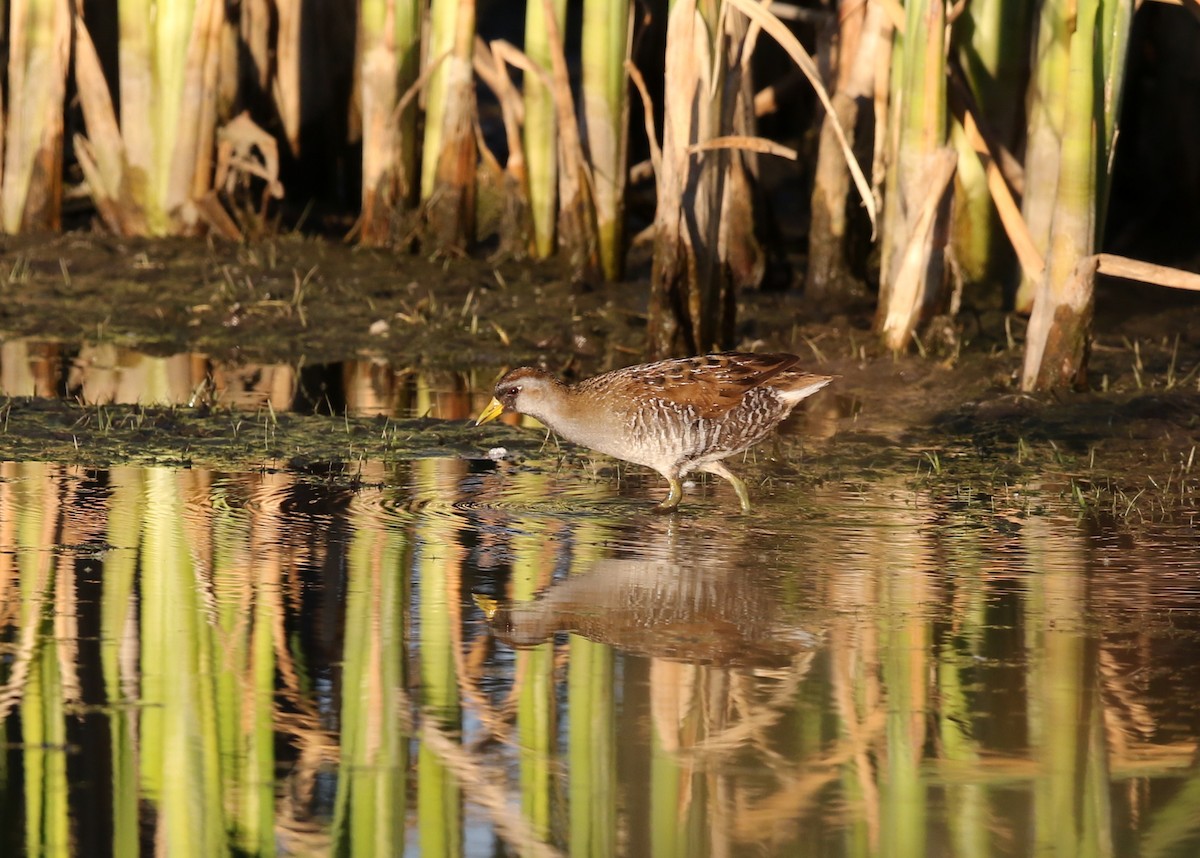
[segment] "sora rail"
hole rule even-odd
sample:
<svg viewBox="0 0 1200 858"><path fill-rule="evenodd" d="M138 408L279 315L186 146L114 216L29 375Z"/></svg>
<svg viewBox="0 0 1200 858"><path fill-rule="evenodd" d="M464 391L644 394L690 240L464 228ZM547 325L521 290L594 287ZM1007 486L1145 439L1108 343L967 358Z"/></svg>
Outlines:
<svg viewBox="0 0 1200 858"><path fill-rule="evenodd" d="M626 367L568 385L542 370L523 366L506 373L496 385L494 397L475 422L479 426L510 410L533 416L562 437L605 454L654 469L669 482L670 494L654 509L665 512L677 509L682 496L681 479L693 470L715 474L732 483L744 511L751 509L746 485L721 462L763 440L801 401L833 381L832 377L802 372L797 355L726 352Z"/></svg>

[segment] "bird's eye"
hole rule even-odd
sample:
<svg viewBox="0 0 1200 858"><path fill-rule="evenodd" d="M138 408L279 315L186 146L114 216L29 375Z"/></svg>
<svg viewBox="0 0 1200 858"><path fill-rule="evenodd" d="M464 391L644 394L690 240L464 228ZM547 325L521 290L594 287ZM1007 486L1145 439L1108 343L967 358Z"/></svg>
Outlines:
<svg viewBox="0 0 1200 858"><path fill-rule="evenodd" d="M505 396L514 397L520 392L521 388L518 386L511 386L505 390Z"/></svg>

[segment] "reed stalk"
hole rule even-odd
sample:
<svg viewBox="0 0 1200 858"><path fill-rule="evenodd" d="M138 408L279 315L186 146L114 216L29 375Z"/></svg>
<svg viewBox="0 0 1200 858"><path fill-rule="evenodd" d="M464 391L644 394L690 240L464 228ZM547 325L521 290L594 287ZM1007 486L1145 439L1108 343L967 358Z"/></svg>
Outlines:
<svg viewBox="0 0 1200 858"><path fill-rule="evenodd" d="M768 32L798 65L829 112L834 110L814 61L778 17L753 0L674 0L668 15L662 148L651 134L651 149L658 194L656 210L647 351L652 358L685 350L695 352L733 341L737 287L757 285L765 271L765 257L754 235L753 152L796 158L793 151L754 136L754 109L750 78L750 60L760 32ZM834 129L873 226L876 222L874 199L839 123ZM641 75L634 77L648 115L652 114Z"/></svg>
<svg viewBox="0 0 1200 858"><path fill-rule="evenodd" d="M547 13L545 20L550 48L551 86L557 122L558 182L558 248L567 258L568 264L577 277L592 278L599 272L598 247L591 171L586 162L564 48L565 44L558 18ZM541 0L547 10L553 0Z"/></svg>
<svg viewBox="0 0 1200 858"><path fill-rule="evenodd" d="M1100 13L1100 58L1103 65L1102 101L1103 107L1102 121L1103 135L1100 147L1097 181L1097 243L1103 238L1107 217L1119 117L1123 100L1129 42L1134 8L1132 3L1104 0Z"/></svg>
<svg viewBox="0 0 1200 858"><path fill-rule="evenodd" d="M406 592L409 585L409 554L404 531L388 525L378 514L381 498L364 498L350 509L356 532L349 552L343 677L341 758L333 828L337 854L398 855L405 851L406 781L408 773L408 739L405 732L410 720L405 687Z"/></svg>
<svg viewBox="0 0 1200 858"><path fill-rule="evenodd" d="M555 93L547 83L552 65L552 53L563 48L552 44L552 32L560 32L566 13L566 0L530 0L526 5L525 34L525 54L536 68L544 71L546 80L539 74L525 74L523 85L524 116L523 141L524 158L527 166L530 207L533 225L535 257L546 258L555 253L558 211L558 159L559 143Z"/></svg>
<svg viewBox="0 0 1200 858"><path fill-rule="evenodd" d="M1069 13L1076 5L1068 0L1046 0L1040 5L1029 92L1025 163L1025 191L1022 201L1022 212L1035 248L1044 259L1048 255L1055 198L1057 193L1059 165L1068 95L1069 47ZM1017 312L1027 314L1032 311L1038 280L1024 273L1013 303Z"/></svg>
<svg viewBox="0 0 1200 858"><path fill-rule="evenodd" d="M100 658L108 711L112 774L112 855L137 854L139 839L137 766L138 752L138 707L131 705L138 697L137 678L130 662L136 657L137 631L135 624L137 553L144 511L144 495L141 470L132 468L114 468L109 471L109 488L107 543L111 547L103 566L104 577L100 608Z"/></svg>
<svg viewBox="0 0 1200 858"><path fill-rule="evenodd" d="M1101 857L1112 854L1106 744L1103 724L1106 720L1099 678L1099 641L1086 631L1089 583L1082 572L1084 547L1077 538L1062 532L1051 532L1048 524L1030 522L1023 535L1035 581L1027 597L1026 626L1028 725L1032 753L1039 774L1033 785L1034 853Z"/></svg>
<svg viewBox="0 0 1200 858"><path fill-rule="evenodd" d="M461 724L457 649L461 642L459 634L463 550L459 543L459 523L435 513L420 517L415 526L414 569L419 588L419 662L422 717L450 730L458 730ZM441 858L455 858L462 853L462 791L452 770L438 753L422 741L418 752L417 821L420 854ZM455 479L455 462L428 460L417 463L422 488L417 497L446 498Z"/></svg>
<svg viewBox="0 0 1200 858"><path fill-rule="evenodd" d="M290 151L295 156L300 155L300 143L303 94L301 90L302 71L301 66L305 59L302 53L302 29L305 0L272 0L276 18L275 65L272 87L275 103ZM312 10L316 4L309 4L308 8Z"/></svg>
<svg viewBox="0 0 1200 858"><path fill-rule="evenodd" d="M411 98L401 103L418 72L421 4L412 0L363 0L360 15L360 69L363 133L360 238L364 244L382 245L389 239L393 220L408 199L415 184L417 117L416 104Z"/></svg>
<svg viewBox="0 0 1200 858"><path fill-rule="evenodd" d="M953 25L953 45L974 100L1000 145L1013 150L1024 97L1029 20L1034 5L1018 0L982 0L968 4ZM969 284L1007 280L1012 260L989 189L985 167L962 125L956 121L951 125L951 142L958 154L951 228L951 248L964 281Z"/></svg>
<svg viewBox="0 0 1200 858"><path fill-rule="evenodd" d="M617 709L614 697L615 657L611 647L572 633L569 638L567 697L570 715L568 742L568 759L571 775L568 787L569 824L569 854L581 858L611 858L618 853L617 831L618 805L617 770ZM587 574L603 556L602 547L611 535L606 527L593 523L580 523L573 531L574 548L571 559L571 576Z"/></svg>
<svg viewBox="0 0 1200 858"><path fill-rule="evenodd" d="M77 135L75 143L82 169L99 212L110 229L121 234L173 235L194 233L203 228L201 200L212 192L222 63L226 37L225 5L217 0L165 3L152 0L129 0L118 5L120 117L118 121L96 53L82 21L76 29L77 49L76 80L89 137Z"/></svg>
<svg viewBox="0 0 1200 858"><path fill-rule="evenodd" d="M1070 36L1067 98L1050 242L1027 333L1021 386L1026 390L1085 385L1091 320L1094 303L1094 280L1099 261L1094 255L1102 223L1116 124L1115 114L1119 105L1128 40L1129 14L1111 9L1122 0L1081 0L1073 6L1075 27ZM1116 29L1106 36L1105 29Z"/></svg>
<svg viewBox="0 0 1200 858"><path fill-rule="evenodd" d="M582 66L581 98L588 157L594 184L594 201L600 263L605 277L610 280L620 279L624 269L624 199L627 171L628 127L628 76L624 63L630 58L633 30L630 0L585 0L583 5Z"/></svg>
<svg viewBox="0 0 1200 858"><path fill-rule="evenodd" d="M936 597L931 576L920 571L923 546L918 538L894 544L888 571L884 580L881 602L886 605L886 618L879 623L879 636L884 645L880 676L886 692L886 717L884 729L886 748L880 768L880 806L882 813L882 830L887 832L891 847L896 855L925 855L928 851L930 814L928 787L922 772L927 724L926 717L931 707L929 678L931 674L931 625L921 609L922 604Z"/></svg>
<svg viewBox="0 0 1200 858"><path fill-rule="evenodd" d="M522 260L529 255L534 245L533 229L530 208L527 165L525 160L523 134L524 102L509 73L509 64L524 68L527 61L519 50L504 40L497 40L489 44L477 39L474 59L476 72L495 95L500 107L508 151L507 158L502 169L486 147L481 154L495 173L500 174L498 182L499 209L502 213L498 223L499 255ZM526 74L534 74L530 63Z"/></svg>
<svg viewBox="0 0 1200 858"><path fill-rule="evenodd" d="M7 104L0 96L0 231L8 233L55 230L61 226L63 121L71 32L71 12L68 0L13 0L8 11L7 54Z"/></svg>
<svg viewBox="0 0 1200 858"><path fill-rule="evenodd" d="M19 742L23 779L25 853L31 855L67 855L70 845L67 768L66 701L62 660L70 664L69 656L58 651L61 645L55 619L59 571L56 567L57 537L65 520L60 495L63 481L57 467L39 463L16 465L27 488L14 496L16 561L19 591L6 594L15 604L17 642L15 658L7 669L2 715L8 717L10 707L19 699L20 727Z"/></svg>
<svg viewBox="0 0 1200 858"><path fill-rule="evenodd" d="M516 670L521 679L518 691L517 730L520 752L520 788L522 812L537 839L548 840L552 818L552 764L554 759L555 731L554 645L552 640L516 653ZM512 594L514 600L528 601L552 580L554 561L552 543L539 526L535 525L514 538L512 542L513 555ZM544 496L544 478L538 475L523 475L522 486L533 497Z"/></svg>
<svg viewBox="0 0 1200 858"><path fill-rule="evenodd" d="M185 505L181 496L178 472L152 468L146 476L146 509L141 556L143 568L155 571L141 577L141 701L143 705L140 766L144 794L157 807L158 833L166 853L185 858L212 854L227 850L219 768L218 733L215 721L213 675L218 658L214 653L207 614L183 522Z"/></svg>
<svg viewBox="0 0 1200 858"><path fill-rule="evenodd" d="M746 40L746 15L725 6L723 0L673 0L668 11L665 66L664 114L661 153L656 172L657 197L647 349L650 357L699 352L731 344L735 320L734 283L730 263L735 254L743 258L755 256L754 250L737 244L748 236L744 231L722 235L722 223L729 223L727 195L746 189L732 177L745 168L740 154L728 148L705 149L716 138L746 131L747 104L741 76L749 71L743 65L741 52L752 47ZM751 209L747 200L736 200L743 216Z"/></svg>
<svg viewBox="0 0 1200 858"><path fill-rule="evenodd" d="M617 854L617 741L613 693L614 661L611 647L572 634L569 639L570 657L568 668L567 690L570 707L569 762L570 854L582 858L609 858Z"/></svg>
<svg viewBox="0 0 1200 858"><path fill-rule="evenodd" d="M823 119L814 174L808 249L809 255L805 291L807 297L817 300L847 297L858 289L848 268L846 259L847 205L851 176L836 133L836 127L839 123L849 137L854 138L862 110L870 109L870 99L875 87L876 61L884 39L888 38L888 20L881 4L872 2L849 6L840 14L838 26L836 84L831 100L834 110Z"/></svg>
<svg viewBox="0 0 1200 858"><path fill-rule="evenodd" d="M427 62L438 64L430 73L424 102L426 115L421 178L421 199L426 219L425 239L431 251L463 250L474 237L476 150L474 127L475 110L472 59L475 25L475 0L433 0L431 7L430 46Z"/></svg>
<svg viewBox="0 0 1200 858"><path fill-rule="evenodd" d="M271 0L241 0L238 26L238 35L247 65L243 79L249 91L243 94L254 103L258 103L269 90L272 46L270 42L271 28Z"/></svg>
<svg viewBox="0 0 1200 858"><path fill-rule="evenodd" d="M955 151L947 146L946 68L945 63L945 9L941 0L915 0L906 7L905 31L900 40L899 74L891 80L891 98L899 103L894 172L889 173L890 220L885 223L885 231L892 232L885 247L876 325L885 345L895 352L907 347L917 326L936 311L943 299L945 272L944 257L949 209L949 189L956 162Z"/></svg>

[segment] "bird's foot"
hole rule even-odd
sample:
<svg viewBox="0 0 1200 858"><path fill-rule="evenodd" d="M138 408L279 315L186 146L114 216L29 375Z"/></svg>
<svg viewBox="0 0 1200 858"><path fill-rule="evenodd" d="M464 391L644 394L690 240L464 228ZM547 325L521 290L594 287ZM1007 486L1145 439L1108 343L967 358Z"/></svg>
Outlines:
<svg viewBox="0 0 1200 858"><path fill-rule="evenodd" d="M653 507L653 511L657 513L668 513L676 511L682 499L682 487L678 479L669 479L670 489L668 497Z"/></svg>

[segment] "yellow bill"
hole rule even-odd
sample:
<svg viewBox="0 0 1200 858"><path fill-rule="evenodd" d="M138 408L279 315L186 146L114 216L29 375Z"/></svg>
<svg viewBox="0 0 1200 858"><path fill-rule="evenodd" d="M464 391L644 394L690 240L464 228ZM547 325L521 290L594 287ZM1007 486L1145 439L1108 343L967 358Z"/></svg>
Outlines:
<svg viewBox="0 0 1200 858"><path fill-rule="evenodd" d="M504 406L497 398L493 398L490 402L477 418L475 425L481 425L497 418L504 412Z"/></svg>
<svg viewBox="0 0 1200 858"><path fill-rule="evenodd" d="M494 618L499 608L499 603L497 600L481 594L472 593L472 598L477 607L484 613L486 619L490 621Z"/></svg>

